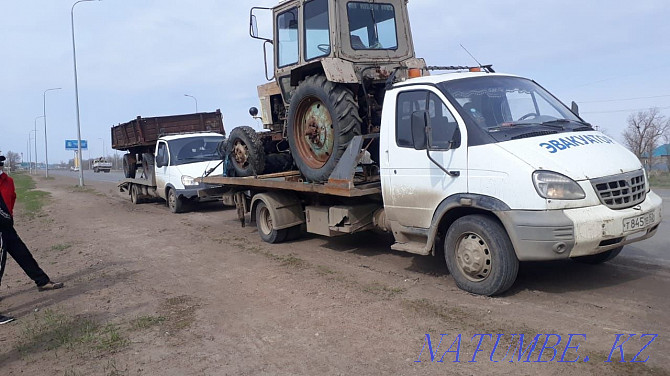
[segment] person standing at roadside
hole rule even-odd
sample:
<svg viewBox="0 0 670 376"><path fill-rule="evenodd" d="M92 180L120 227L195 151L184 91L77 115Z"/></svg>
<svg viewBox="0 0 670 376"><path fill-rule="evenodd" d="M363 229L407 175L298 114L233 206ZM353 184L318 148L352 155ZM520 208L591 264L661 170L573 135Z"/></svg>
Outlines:
<svg viewBox="0 0 670 376"><path fill-rule="evenodd" d="M45 291L59 289L65 285L59 282L52 282L49 277L39 266L27 247L21 239L14 228L13 214L13 210L16 199L16 193L13 179L4 172L4 165L5 157L0 154L0 230L3 246L3 253L6 252L16 261L23 270L35 283L39 291ZM0 262L0 279L4 270L4 262Z"/></svg>

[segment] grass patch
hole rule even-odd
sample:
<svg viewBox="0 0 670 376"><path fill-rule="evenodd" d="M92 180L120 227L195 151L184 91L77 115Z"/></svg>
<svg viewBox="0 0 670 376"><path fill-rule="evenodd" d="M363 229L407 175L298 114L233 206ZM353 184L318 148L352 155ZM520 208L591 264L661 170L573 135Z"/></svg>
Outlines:
<svg viewBox="0 0 670 376"><path fill-rule="evenodd" d="M180 296L166 299L161 308L161 317L165 318L163 325L166 327L168 334L172 335L175 332L188 328L196 319L195 315L198 306L192 297L186 296Z"/></svg>
<svg viewBox="0 0 670 376"><path fill-rule="evenodd" d="M331 275L336 273L336 272L326 266L322 265L318 265L316 269L317 273L321 275Z"/></svg>
<svg viewBox="0 0 670 376"><path fill-rule="evenodd" d="M111 324L102 326L93 320L82 316L71 316L48 309L40 315L36 315L33 321L27 323L22 332L22 337L16 348L18 352L24 355L63 348L71 350L81 346L83 350L93 348L101 352L112 352L125 347L129 344L129 340L121 333L118 326Z"/></svg>
<svg viewBox="0 0 670 376"><path fill-rule="evenodd" d="M167 318L163 316L141 316L134 319L131 323L132 329L146 329L161 324L167 320Z"/></svg>
<svg viewBox="0 0 670 376"><path fill-rule="evenodd" d="M112 352L125 347L129 344L129 340L122 335L119 330L119 326L112 324L107 324L99 333L98 338L93 340L96 344L96 348L101 351L106 352Z"/></svg>
<svg viewBox="0 0 670 376"><path fill-rule="evenodd" d="M44 191L34 190L35 184L32 178L28 175L21 173L17 173L12 175L15 185L17 197L17 201L22 205L26 216L30 218L34 218L40 214L43 207L48 201L50 194Z"/></svg>
<svg viewBox="0 0 670 376"><path fill-rule="evenodd" d="M53 251L61 252L66 250L72 247L72 245L67 243L63 243L65 244L60 244L52 245L50 249Z"/></svg>
<svg viewBox="0 0 670 376"><path fill-rule="evenodd" d="M387 286L380 283L373 283L363 287L363 291L375 295L383 297L389 299L396 295L401 294L406 291L404 288L392 287Z"/></svg>
<svg viewBox="0 0 670 376"><path fill-rule="evenodd" d="M43 314L36 316L33 322L27 323L22 332L22 339L17 346L17 350L22 354L28 354L46 350L52 350L64 347L69 349L80 343L85 343L94 339L99 327L95 322L86 318L78 317L68 317L67 315L50 310L45 310Z"/></svg>
<svg viewBox="0 0 670 376"><path fill-rule="evenodd" d="M98 196L103 196L105 195L101 193L94 189L94 188L86 186L82 187L77 185L76 186L72 186L69 188L69 192L76 193L83 193L92 194Z"/></svg>

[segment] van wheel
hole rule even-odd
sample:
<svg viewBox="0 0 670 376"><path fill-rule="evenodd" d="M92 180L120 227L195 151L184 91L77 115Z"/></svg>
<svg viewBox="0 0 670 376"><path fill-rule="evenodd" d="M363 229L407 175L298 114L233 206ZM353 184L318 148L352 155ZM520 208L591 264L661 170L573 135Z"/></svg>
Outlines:
<svg viewBox="0 0 670 376"><path fill-rule="evenodd" d="M300 83L291 100L288 116L287 136L292 156L298 168L308 181L318 182L327 181L353 137L361 134L361 119L358 113L359 107L354 98L354 94L346 86L328 81L324 75L308 76L304 81Z"/></svg>
<svg viewBox="0 0 670 376"><path fill-rule="evenodd" d="M174 213L182 213L184 210L184 204L183 200L179 197L177 195L175 189L170 188L168 192L167 198L167 202L171 212Z"/></svg>
<svg viewBox="0 0 670 376"><path fill-rule="evenodd" d="M623 246L621 246L616 248L597 254L592 255L582 256L572 258L574 261L582 263L595 265L603 263L613 259L623 250Z"/></svg>
<svg viewBox="0 0 670 376"><path fill-rule="evenodd" d="M237 175L243 177L263 174L265 167L265 157L263 143L255 130L248 126L241 126L233 129L229 135L227 150L230 154L230 161Z"/></svg>
<svg viewBox="0 0 670 376"><path fill-rule="evenodd" d="M264 202L260 201L257 205L256 210L256 223L259 234L262 240L272 244L279 243L285 240L289 229L284 229L278 230L273 228L273 223L270 211Z"/></svg>
<svg viewBox="0 0 670 376"><path fill-rule="evenodd" d="M130 188L130 190L131 202L136 205L141 203L141 199L139 198L140 194L138 185L132 184Z"/></svg>
<svg viewBox="0 0 670 376"><path fill-rule="evenodd" d="M483 215L469 215L456 220L448 229L444 245L445 258L448 268L458 287L466 291L476 294L490 296L500 294L511 287L517 276L519 263L508 235L503 226L495 220Z"/></svg>

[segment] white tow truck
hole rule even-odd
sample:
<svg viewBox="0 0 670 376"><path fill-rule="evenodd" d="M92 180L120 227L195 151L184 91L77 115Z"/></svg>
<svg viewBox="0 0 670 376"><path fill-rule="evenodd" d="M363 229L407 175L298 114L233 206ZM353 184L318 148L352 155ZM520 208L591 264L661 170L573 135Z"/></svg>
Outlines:
<svg viewBox="0 0 670 376"><path fill-rule="evenodd" d="M337 236L376 228L392 233L395 240L392 249L422 255L436 254L442 248L448 269L460 288L473 293L487 295L499 294L511 287L517 276L519 262L570 259L591 263L605 262L619 254L625 245L654 236L661 221L661 198L650 190L647 176L639 160L627 149L580 118L575 104L571 110L531 79L486 71L482 72L460 72L407 79L390 85L384 96L380 134L354 137L326 183L307 182L298 171L249 177L208 176L199 181L233 189L240 219L255 220L261 239L271 243L294 239L303 231L328 236ZM375 137L379 138L379 155L367 158L366 144Z"/></svg>

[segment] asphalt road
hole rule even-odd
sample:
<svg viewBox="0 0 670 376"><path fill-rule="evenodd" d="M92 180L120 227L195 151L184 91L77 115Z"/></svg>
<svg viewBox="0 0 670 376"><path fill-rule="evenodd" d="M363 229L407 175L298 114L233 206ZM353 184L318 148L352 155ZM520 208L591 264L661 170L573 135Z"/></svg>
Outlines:
<svg viewBox="0 0 670 376"><path fill-rule="evenodd" d="M669 223L668 216L670 216L670 189L651 189L663 199L662 216L662 222L655 236L646 240L626 246L619 257L632 257L637 258L646 263L650 263L654 264L659 263L665 266L670 266L670 247L667 245L670 244L670 232L668 226Z"/></svg>
<svg viewBox="0 0 670 376"><path fill-rule="evenodd" d="M106 182L117 182L123 179L123 171L112 171L108 173L98 172L100 173L95 173L91 170L84 170L84 185L87 181ZM48 173L61 176L70 176L78 181L79 177L79 172L68 170L50 170ZM43 173L43 171L39 171L38 173Z"/></svg>
<svg viewBox="0 0 670 376"><path fill-rule="evenodd" d="M659 264L670 267L670 240L670 233L668 227L670 212L670 189L653 189L657 194L663 198L663 207L662 212L663 218L659 230L655 236L646 240L626 246L618 258L631 258L649 264ZM95 173L89 170L84 170L84 182L89 181L115 183L123 179L123 175L122 171L112 171L109 173ZM77 172L65 170L50 170L50 174L65 176L69 176L78 181L79 176Z"/></svg>

